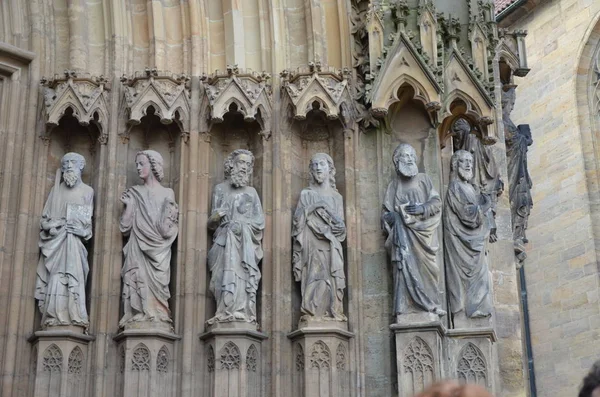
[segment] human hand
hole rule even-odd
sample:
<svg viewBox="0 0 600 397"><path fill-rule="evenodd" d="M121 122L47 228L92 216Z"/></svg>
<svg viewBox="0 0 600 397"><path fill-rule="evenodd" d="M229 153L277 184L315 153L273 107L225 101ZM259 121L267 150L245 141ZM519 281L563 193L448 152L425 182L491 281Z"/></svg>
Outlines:
<svg viewBox="0 0 600 397"><path fill-rule="evenodd" d="M417 204L409 204L404 209L407 214L412 215L421 215L425 213L425 209L423 205Z"/></svg>
<svg viewBox="0 0 600 397"><path fill-rule="evenodd" d="M389 213L385 213L383 217L384 220L387 224L392 225L395 223L395 217L393 213L391 212L387 212Z"/></svg>
<svg viewBox="0 0 600 397"><path fill-rule="evenodd" d="M81 237L85 238L87 236L87 232L84 227L81 226L79 222L76 222L71 221L67 222L66 227L67 232L75 235Z"/></svg>

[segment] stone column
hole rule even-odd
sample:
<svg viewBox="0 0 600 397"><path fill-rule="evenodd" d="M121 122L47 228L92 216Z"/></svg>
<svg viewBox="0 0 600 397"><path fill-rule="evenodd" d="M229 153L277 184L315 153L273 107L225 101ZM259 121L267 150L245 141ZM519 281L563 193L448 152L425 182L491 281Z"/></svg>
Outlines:
<svg viewBox="0 0 600 397"><path fill-rule="evenodd" d="M87 395L89 359L88 346L90 341L94 341L94 337L83 333L83 328L78 326L55 326L48 330L35 332L29 341L32 343L35 360L35 373L30 375L35 377L34 397L66 397Z"/></svg>
<svg viewBox="0 0 600 397"><path fill-rule="evenodd" d="M206 369L208 373L207 380L208 397L262 397L264 394L262 381L261 364L263 360L261 342L268 337L247 323L235 322L224 323L220 321L209 328L208 332L199 336L205 342Z"/></svg>
<svg viewBox="0 0 600 397"><path fill-rule="evenodd" d="M114 339L118 344L118 368L122 384L123 396L132 397L174 397L175 383L174 369L175 361L175 342L181 338L169 331L154 329L133 329L129 328L119 333Z"/></svg>
<svg viewBox="0 0 600 397"><path fill-rule="evenodd" d="M349 341L355 335L347 330L347 323L328 321L319 323L313 322L293 332L288 335L294 345L293 352L294 367L292 392L294 396L305 397L340 397L349 395L351 387L349 355Z"/></svg>

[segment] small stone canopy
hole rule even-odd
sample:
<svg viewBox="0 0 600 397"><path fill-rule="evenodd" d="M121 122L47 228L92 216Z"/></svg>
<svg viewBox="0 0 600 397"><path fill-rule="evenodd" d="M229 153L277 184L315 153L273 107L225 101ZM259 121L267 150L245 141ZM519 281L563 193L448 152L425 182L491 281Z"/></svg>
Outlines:
<svg viewBox="0 0 600 397"><path fill-rule="evenodd" d="M131 125L140 124L142 117L146 116L150 107L154 108L154 114L158 116L162 124L168 125L175 121L183 132L190 130L190 89L189 84L190 78L186 75L176 75L166 71L160 71L154 68L147 68L142 72L136 72L132 77L122 76L121 80L125 89L125 104L128 116L126 121Z"/></svg>
<svg viewBox="0 0 600 397"><path fill-rule="evenodd" d="M267 72L258 73L248 70L241 70L235 65L228 65L226 73L222 73L218 70L210 76L202 75L201 79L203 86L201 101L201 107L200 120L201 130L206 131L210 130L210 124L223 122L225 114L234 109L243 115L244 121L249 122L258 121L263 134L270 134L272 113L272 101L271 88L268 83L270 76Z"/></svg>
<svg viewBox="0 0 600 397"><path fill-rule="evenodd" d="M53 128L57 126L68 109L72 110L72 114L82 126L87 126L91 123L97 126L100 132L99 141L105 144L108 138L108 92L110 88L106 79L102 76L96 77L86 73L81 73L65 69L64 76L56 75L50 79L42 78L40 82L43 88L44 108L44 117L47 128L46 135L50 134Z"/></svg>

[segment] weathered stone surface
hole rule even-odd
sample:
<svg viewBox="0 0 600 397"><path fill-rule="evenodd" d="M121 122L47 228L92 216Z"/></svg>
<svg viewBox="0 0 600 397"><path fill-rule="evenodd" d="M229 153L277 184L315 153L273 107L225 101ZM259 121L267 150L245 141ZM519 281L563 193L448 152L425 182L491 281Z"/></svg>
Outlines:
<svg viewBox="0 0 600 397"><path fill-rule="evenodd" d="M123 193L121 199L125 207L120 220L120 228L122 233L129 238L123 250L124 262L122 273L123 283L123 290L122 294L124 314L119 323L121 327L135 326L135 323L149 323L168 324L172 322L168 301L171 295L169 290L171 247L178 233L178 209L173 190L159 185L163 177L163 158L157 151L145 150L137 153L135 162L139 177L143 180L144 184L134 186Z"/></svg>
<svg viewBox="0 0 600 397"><path fill-rule="evenodd" d="M256 191L250 184L254 163L254 155L247 150L239 149L232 152L225 162L225 181L216 186L213 196L211 216L208 220L208 227L214 231L213 244L208 255L208 265L211 272L210 289L216 299L217 307L215 316L206 322L210 325L219 322L237 321L257 324L256 300L261 273L258 265L263 257L262 242L265 219L261 203Z"/></svg>
<svg viewBox="0 0 600 397"><path fill-rule="evenodd" d="M86 302L85 287L89 270L88 251L83 243L92 237L92 219L94 190L80 179L85 165L84 157L76 153L67 153L61 160L61 169L56 172L55 183L46 202L42 215L39 246L41 251L37 270L35 294L42 317L41 324L43 328L55 326L75 325L87 328L89 324Z"/></svg>
<svg viewBox="0 0 600 397"><path fill-rule="evenodd" d="M302 191L294 216L292 233L293 239L293 270L296 282L301 282L302 308L303 318L328 319L339 321L346 321L343 308L343 301L346 279L344 272L344 256L342 244L346 237L346 228L344 222L344 210L342 197L336 189L335 178L336 168L330 156L323 153L314 154L310 162L310 186Z"/></svg>

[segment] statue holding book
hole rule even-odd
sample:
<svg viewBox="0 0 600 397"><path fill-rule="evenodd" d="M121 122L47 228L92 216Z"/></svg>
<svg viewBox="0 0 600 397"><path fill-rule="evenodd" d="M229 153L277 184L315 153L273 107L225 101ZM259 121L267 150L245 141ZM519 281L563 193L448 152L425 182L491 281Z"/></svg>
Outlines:
<svg viewBox="0 0 600 397"><path fill-rule="evenodd" d="M66 153L61 160L61 168L57 170L55 182L43 209L39 244L40 249L35 294L42 317L42 328L65 325L76 325L88 328L89 322L86 307L85 286L89 270L88 255L84 242L90 239L92 235L93 189L81 181L81 173L85 166L85 158L78 153Z"/></svg>
<svg viewBox="0 0 600 397"><path fill-rule="evenodd" d="M383 204L382 225L386 239L385 246L391 259L394 276L394 311L398 319L401 315L417 312L429 312L442 316L446 314L441 305L438 288L440 271L435 259L439 248L437 230L441 217L442 202L428 175L418 172L416 152L413 147L407 144L400 144L394 151L393 160L397 175L388 186Z"/></svg>

